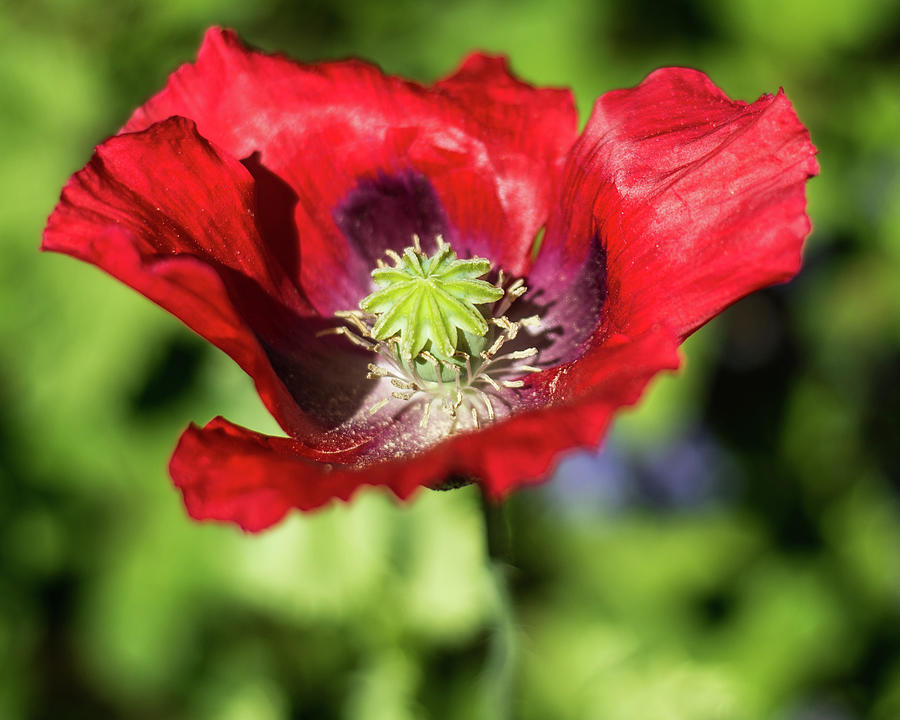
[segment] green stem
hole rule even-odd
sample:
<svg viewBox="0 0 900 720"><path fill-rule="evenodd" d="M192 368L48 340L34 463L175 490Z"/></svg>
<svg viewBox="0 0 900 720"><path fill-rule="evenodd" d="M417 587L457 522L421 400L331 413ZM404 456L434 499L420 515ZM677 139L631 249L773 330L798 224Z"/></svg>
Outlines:
<svg viewBox="0 0 900 720"><path fill-rule="evenodd" d="M505 504L494 504L482 492L482 510L485 527L488 570L492 580L494 615L495 624L490 637L484 675L484 717L490 720L506 720L512 717L514 699L513 695L518 649L517 630L512 602L508 584L508 577L513 567L511 563L511 546L508 520Z"/></svg>

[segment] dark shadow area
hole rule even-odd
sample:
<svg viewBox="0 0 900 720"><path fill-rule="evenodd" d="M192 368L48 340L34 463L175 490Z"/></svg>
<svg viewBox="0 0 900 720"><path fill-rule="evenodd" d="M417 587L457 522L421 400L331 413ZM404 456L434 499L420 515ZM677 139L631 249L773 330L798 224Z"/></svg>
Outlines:
<svg viewBox="0 0 900 720"><path fill-rule="evenodd" d="M755 513L764 516L778 546L786 552L812 553L821 549L823 541L817 519L796 476L792 476L776 456L791 390L804 368L796 340L787 329L788 320L784 287L764 290L734 305L723 313L720 322L724 330L724 344L712 372L705 413L709 425L728 448L741 459L746 480L741 489L741 502Z"/></svg>
<svg viewBox="0 0 900 720"><path fill-rule="evenodd" d="M717 40L716 27L711 20L706 4L699 0L675 0L667 3L656 0L635 0L631 2L612 5L612 26L608 31L616 49L620 52L636 54L649 51L656 52L660 47L677 48L687 43L694 45Z"/></svg>
<svg viewBox="0 0 900 720"><path fill-rule="evenodd" d="M374 269L378 260L383 260L387 249L399 251L410 245L414 234L419 236L426 252L431 252L432 239L441 234L449 241L449 227L444 210L429 180L418 172L410 171L389 175L380 171L374 179L361 179L333 214L335 222L350 244L355 254L369 270Z"/></svg>
<svg viewBox="0 0 900 720"><path fill-rule="evenodd" d="M602 314L608 296L606 254L600 234L595 232L586 254L573 279L565 278L563 266L555 270L553 260L539 255L532 276L525 279L530 291L513 306L510 318L516 320L535 314L541 317L541 327L535 344L542 353L539 357L540 367L552 367L574 360L583 354L585 345L602 324Z"/></svg>
<svg viewBox="0 0 900 720"><path fill-rule="evenodd" d="M874 458L900 498L900 349L895 348L877 362L872 369L867 395L863 420L863 434L868 438L872 448Z"/></svg>
<svg viewBox="0 0 900 720"><path fill-rule="evenodd" d="M256 193L256 223L269 257L283 269L287 277L296 281L300 276L299 251L299 241L295 217L295 210L298 200L296 193L283 179L262 165L259 152L255 152L241 161L254 178Z"/></svg>
<svg viewBox="0 0 900 720"><path fill-rule="evenodd" d="M262 345L275 371L300 409L327 428L337 426L354 415L371 386L366 379L367 367L374 357L342 336L320 333L334 329L342 323L339 319L302 315L267 293L249 278L221 265L217 270L226 280L230 294L239 311Z"/></svg>
<svg viewBox="0 0 900 720"><path fill-rule="evenodd" d="M147 370L145 376L130 401L130 410L133 415L138 416L148 413L164 410L188 395L195 386L211 347L199 337L180 333L169 338Z"/></svg>
<svg viewBox="0 0 900 720"><path fill-rule="evenodd" d="M738 593L733 584L726 586L719 586L696 598L695 603L695 612L702 626L707 630L713 630L727 626L733 619L736 609Z"/></svg>

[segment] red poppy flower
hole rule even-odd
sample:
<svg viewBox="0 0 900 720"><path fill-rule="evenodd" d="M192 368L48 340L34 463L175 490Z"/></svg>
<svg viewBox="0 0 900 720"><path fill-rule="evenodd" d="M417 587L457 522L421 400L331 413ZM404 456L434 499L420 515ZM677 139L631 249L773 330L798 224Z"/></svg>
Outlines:
<svg viewBox="0 0 900 720"><path fill-rule="evenodd" d="M192 517L235 522L253 532L272 525L293 507L308 510L351 495L362 485L384 485L404 499L420 487L473 478L494 498L546 476L562 450L598 445L616 409L635 402L654 373L678 366L677 345L736 298L797 273L802 241L809 231L803 183L817 171L813 145L782 91L749 104L731 100L699 71L659 69L634 88L609 92L598 100L584 133L576 135L576 112L569 91L533 88L512 77L503 58L472 54L455 74L429 87L386 76L373 66L356 60L307 65L248 49L230 32L211 29L195 62L174 72L166 88L137 111L120 133L100 145L88 165L70 179L44 233L43 247L91 262L147 296L232 357L248 374L288 437L268 437L216 418L204 427L189 426L178 443L169 468ZM542 228L546 230L535 260L532 250Z"/></svg>

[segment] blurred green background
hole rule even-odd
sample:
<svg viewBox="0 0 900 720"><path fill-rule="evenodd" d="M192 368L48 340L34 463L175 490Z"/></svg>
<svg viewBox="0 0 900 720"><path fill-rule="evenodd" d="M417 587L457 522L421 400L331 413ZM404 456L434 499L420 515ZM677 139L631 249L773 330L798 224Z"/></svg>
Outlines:
<svg viewBox="0 0 900 720"><path fill-rule="evenodd" d="M453 0L359 4L351 0L126 2L35 0L0 6L0 718L322 719L487 718L498 601L486 566L478 495L472 488L446 493L425 492L402 508L377 491L311 516L296 515L261 537L189 521L164 468L185 424L220 414L260 430L275 431L246 377L229 361L137 294L72 258L37 253L41 230L64 182L179 63L193 59L205 26L233 26L248 42L305 60L359 55L379 62L387 71L429 81L449 72L470 48L506 52L518 74L534 83L573 86L584 120L597 94L633 84L659 65L700 67L732 96L749 100L783 85L820 150L821 176L808 186L814 227L801 277L735 305L686 343L686 369L656 382L639 409L620 418L603 454L570 457L551 484L517 494L509 504L515 569L509 578L517 625L512 717L617 720L896 720L900 714L900 32L897 1L705 0L552 3L548 0Z"/></svg>

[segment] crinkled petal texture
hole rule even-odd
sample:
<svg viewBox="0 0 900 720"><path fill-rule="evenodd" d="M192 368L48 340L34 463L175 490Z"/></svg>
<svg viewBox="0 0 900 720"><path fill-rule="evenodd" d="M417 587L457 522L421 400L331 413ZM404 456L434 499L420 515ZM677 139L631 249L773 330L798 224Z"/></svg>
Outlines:
<svg viewBox="0 0 900 720"><path fill-rule="evenodd" d="M135 113L124 130L139 130L175 114L195 119L201 134L251 166L255 173L281 189L281 205L265 197L260 208L263 215L291 218L301 238L282 237L284 263L298 276L311 302L324 315L352 307L370 290L372 262L388 247L396 249L409 245L410 236L368 225L366 207L344 207L345 198L362 182L400 174L427 178L452 225L428 212L423 227L408 223L418 231L442 230L459 254L481 254L515 274L525 274L533 238L547 218L567 152L575 140L577 117L570 91L535 89L510 76L504 59L473 54L454 75L430 88L383 75L377 67L355 60L304 66L282 57L248 51L232 32L213 29L207 33L196 62L175 72L164 90ZM383 196L411 195L410 203L431 203L420 188L384 188L365 205L386 202Z"/></svg>
<svg viewBox="0 0 900 720"><path fill-rule="evenodd" d="M187 326L229 354L253 378L263 400L285 428L310 429L311 425L274 371L261 343L274 314L293 317L300 326L314 321L314 315L296 287L270 255L254 224L253 180L248 171L235 159L219 151L197 133L192 121L173 117L142 133L116 136L100 146L88 166L69 180L45 230L42 249L67 253L101 268L179 317Z"/></svg>
<svg viewBox="0 0 900 720"><path fill-rule="evenodd" d="M673 67L656 71L635 88L610 92L599 98L587 126L567 159L563 193L549 221L544 251L532 275L538 285L562 288L585 286L581 271L596 255L595 242L601 243L606 267L606 300L603 322L604 330L636 334L658 322L671 326L682 339L734 301L759 288L791 278L799 270L802 244L811 227L805 211L805 181L818 172L814 146L783 92L763 96L753 104L731 100L701 72ZM569 289L553 296L564 306Z"/></svg>
<svg viewBox="0 0 900 720"><path fill-rule="evenodd" d="M559 403L524 411L507 421L496 423L474 433L454 435L418 454L358 466L327 462L292 439L263 436L217 417L203 428L192 426L182 435L169 467L176 484L182 490L188 512L194 518L237 522L244 530L259 531L279 521L290 508L314 509L336 498L347 500L363 485L385 486L404 499L420 488L455 477L478 480L492 497L500 498L516 487L545 478L560 450L576 446L596 445L616 410L637 400L649 379L663 368L676 368L678 360L673 336L660 329L632 339L619 338L596 351L591 362L571 384L580 390L577 404Z"/></svg>
<svg viewBox="0 0 900 720"><path fill-rule="evenodd" d="M393 78L358 60L307 66L246 49L229 31L209 30L196 63L178 69L162 92L137 111L121 134L103 144L87 167L70 180L48 224L43 246L92 262L151 298L233 357L253 378L263 400L290 437L266 437L219 419L184 432L169 467L193 518L231 521L252 532L276 523L290 508L313 509L366 485L385 485L401 498L451 477L476 478L493 498L546 475L560 450L597 445L616 409L635 402L653 374L677 366L677 345L684 336L741 295L795 273L807 226L802 182L817 169L808 137L782 94L749 104L730 101L701 74L685 70L658 71L636 88L602 96L583 136L575 143L575 111L568 92L532 88L511 77L503 60L475 54L451 77L428 88ZM429 239L440 232L462 256L481 255L513 274L527 275L533 292L523 300L544 314L539 372L521 389L504 391L502 418L477 432L445 436L439 423L420 431L417 413L402 409L370 415L367 408L390 393L389 383L365 381L366 354L339 337L320 337L335 310L351 308L374 289L369 271L385 250L406 247L413 232ZM529 261L533 237L545 223L548 232L536 266Z"/></svg>

